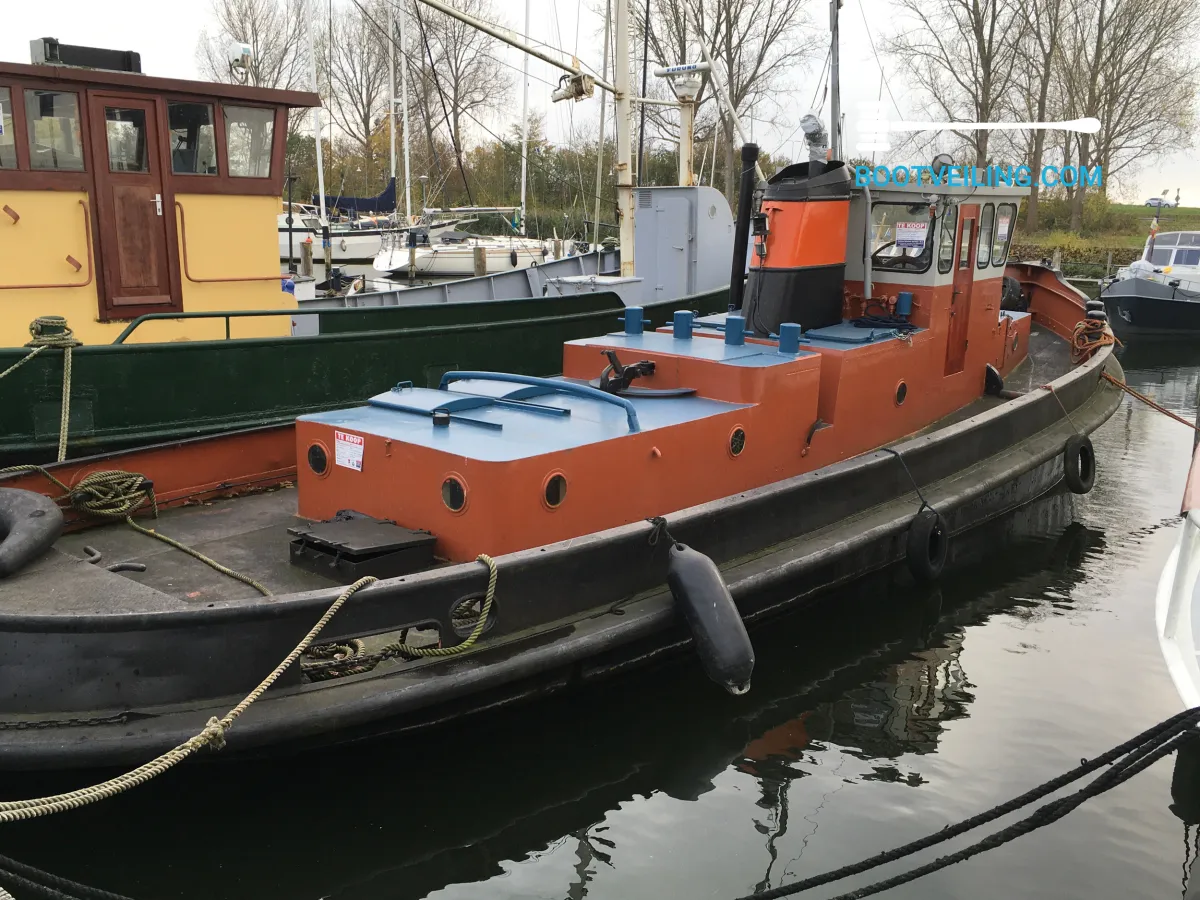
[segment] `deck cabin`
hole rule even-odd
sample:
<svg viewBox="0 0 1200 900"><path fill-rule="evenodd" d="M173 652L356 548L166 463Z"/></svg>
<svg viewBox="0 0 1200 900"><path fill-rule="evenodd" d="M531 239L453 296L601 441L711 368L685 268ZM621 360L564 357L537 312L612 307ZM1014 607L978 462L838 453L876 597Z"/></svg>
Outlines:
<svg viewBox="0 0 1200 900"><path fill-rule="evenodd" d="M153 77L134 72L55 65L0 63L0 347L20 346L29 340L29 324L40 315L62 315L84 344L109 343L140 314L295 308L294 296L281 290L276 223L284 180L284 159L289 109L320 106L316 93ZM223 338L222 319L170 319L145 323L131 338L139 342ZM288 316L240 319L238 337L286 335L291 330Z"/></svg>

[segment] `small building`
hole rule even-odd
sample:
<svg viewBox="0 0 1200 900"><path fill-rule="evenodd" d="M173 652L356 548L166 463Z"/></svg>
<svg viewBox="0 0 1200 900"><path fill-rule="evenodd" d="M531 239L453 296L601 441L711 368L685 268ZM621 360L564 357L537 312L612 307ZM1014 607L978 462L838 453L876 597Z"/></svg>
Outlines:
<svg viewBox="0 0 1200 900"><path fill-rule="evenodd" d="M315 93L152 77L140 73L58 64L0 64L0 346L18 346L29 340L29 323L41 315L62 315L85 344L110 343L133 317L153 313L295 308L294 297L281 289L277 236L289 108L320 106ZM219 318L148 321L130 339L143 341L224 338L225 322ZM238 320L238 337L285 335L291 330L288 315ZM136 54L88 51L128 59Z"/></svg>

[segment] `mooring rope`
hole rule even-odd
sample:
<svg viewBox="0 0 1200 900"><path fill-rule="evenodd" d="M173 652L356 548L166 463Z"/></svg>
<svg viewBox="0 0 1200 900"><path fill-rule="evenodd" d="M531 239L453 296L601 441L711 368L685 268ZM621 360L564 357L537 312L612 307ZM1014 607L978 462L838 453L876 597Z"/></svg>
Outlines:
<svg viewBox="0 0 1200 900"><path fill-rule="evenodd" d="M0 469L0 475L25 472L41 474L64 492L61 496L53 498L56 502L69 501L71 508L93 517L112 520L121 519L135 531L160 541L189 555L222 574L248 585L264 596L272 596L272 592L257 580L229 568L200 552L170 537L143 526L133 520L132 514L147 504L151 507L154 518L158 518L158 507L152 484L141 474L119 470L108 470L89 473L72 486L68 486L45 468L35 465L20 465Z"/></svg>
<svg viewBox="0 0 1200 900"><path fill-rule="evenodd" d="M7 857L0 856L0 884L10 889L20 891L20 900L36 897L52 900L131 900L131 898L70 880ZM0 888L0 900L5 896Z"/></svg>
<svg viewBox="0 0 1200 900"><path fill-rule="evenodd" d="M402 634L400 639L371 654L362 653L362 642L353 642L349 645L328 645L314 649L316 655L322 657L334 656L302 664L302 671L315 680L358 674L369 671L381 662L397 657L412 658L441 658L453 656L466 652L475 644L486 628L494 599L498 576L497 566L492 557L480 553L475 560L487 566L489 573L488 584L479 616L470 635L459 644L449 647L413 647L406 643L407 628Z"/></svg>
<svg viewBox="0 0 1200 900"><path fill-rule="evenodd" d="M1025 807L1106 766L1112 766L1094 781L1074 793L1039 807L1031 815L962 850L893 877L838 896L830 900L857 900L909 882L992 849L1060 819L1089 799L1123 783L1194 738L1192 732L1200 722L1200 707L1182 712L1148 729L1131 739L1057 777L989 810L899 847L826 873L739 898L743 900L770 900L793 895L876 868L937 845Z"/></svg>
<svg viewBox="0 0 1200 900"><path fill-rule="evenodd" d="M31 352L0 374L2 379L49 348L62 349L64 353L59 440L57 460L65 461L69 426L70 392L72 375L73 347L81 346L81 342L75 338L64 317L53 315L37 316L29 327L32 338L25 346L32 348Z"/></svg>
<svg viewBox="0 0 1200 900"><path fill-rule="evenodd" d="M378 581L372 575L357 581L342 592L305 636L265 679L221 718L211 717L201 731L181 744L139 767L107 781L71 792L20 801L0 801L0 825L79 808L139 786L162 774L207 745L219 750L225 746L225 735L237 719L273 685L276 681L308 648L345 602L359 590Z"/></svg>
<svg viewBox="0 0 1200 900"><path fill-rule="evenodd" d="M1195 430L1200 431L1200 427L1161 405L1149 397L1139 392L1124 382L1112 376L1106 372L1102 372L1101 377L1107 380L1132 396L1154 409Z"/></svg>

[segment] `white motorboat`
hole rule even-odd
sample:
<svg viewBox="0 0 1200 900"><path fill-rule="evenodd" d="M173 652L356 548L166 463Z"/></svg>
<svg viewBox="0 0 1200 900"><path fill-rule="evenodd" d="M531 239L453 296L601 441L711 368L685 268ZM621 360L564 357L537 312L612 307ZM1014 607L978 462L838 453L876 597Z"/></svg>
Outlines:
<svg viewBox="0 0 1200 900"><path fill-rule="evenodd" d="M332 262L337 265L372 263L380 252L387 234L405 235L409 226L395 223L392 216L369 216L350 221L330 223ZM319 212L315 208L294 204L297 212L293 214L291 242L291 257L298 261L300 257L300 244L308 239L314 243L314 258L318 263L323 261ZM434 237L474 220L455 218L423 223L421 227ZM285 262L289 259L289 241L287 215L286 211L278 216L280 259Z"/></svg>
<svg viewBox="0 0 1200 900"><path fill-rule="evenodd" d="M373 263L375 271L390 274L405 274L412 270L415 274L429 276L467 276L482 274L476 270L476 253L481 250L486 255L486 275L539 265L555 259L549 242L525 237L484 237L455 232L433 233L429 240L410 249L407 233L395 232L385 236Z"/></svg>
<svg viewBox="0 0 1200 900"><path fill-rule="evenodd" d="M1156 628L1161 648L1168 670L1185 708L1200 708L1200 664L1196 628L1200 623L1200 617L1195 611L1200 585L1200 445L1193 458L1182 505L1183 523L1178 540L1163 569L1156 593Z"/></svg>

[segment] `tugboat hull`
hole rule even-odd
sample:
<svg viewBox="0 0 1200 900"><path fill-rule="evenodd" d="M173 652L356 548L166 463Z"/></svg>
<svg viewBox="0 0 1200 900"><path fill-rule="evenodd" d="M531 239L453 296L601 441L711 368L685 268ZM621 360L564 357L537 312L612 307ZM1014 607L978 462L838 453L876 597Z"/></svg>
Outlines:
<svg viewBox="0 0 1200 900"><path fill-rule="evenodd" d="M1064 450L1075 429L1090 433L1115 411L1122 395L1100 373L1122 374L1110 348L1104 346L1088 362L1051 380L1055 393L1036 389L1008 403L991 398L895 446L908 470L889 451L870 452L800 476L669 515L670 534L715 559L744 619L757 622L874 571L901 566L906 557L908 530L920 506L912 479L943 518L950 538L1040 497L1063 480ZM296 643L337 594L336 588L275 597L175 605L149 603L138 589L115 590L121 578L99 570L77 573L94 581L88 594L74 594L66 610L43 601L15 602L46 574L42 563L0 585L0 674L7 688L0 700L0 769L52 769L137 763L186 739L228 708ZM248 753L354 739L368 733L408 729L607 676L689 646L666 585L667 548L650 546L651 524L641 522L500 557L494 621L485 643L459 659L384 663L367 673L307 684L293 671L250 709L228 735L228 752ZM480 594L487 579L482 565L466 563L382 582L363 591L340 612L320 639L340 641L411 623L436 622L444 635L452 632L451 612L464 598ZM245 534L228 535L227 546L246 546ZM1062 368L1067 344L1052 338ZM279 492L281 516L288 517L287 492ZM1036 368L1028 376L1035 385L1049 379ZM292 439L289 429L280 429L279 447ZM177 577L158 562L158 578ZM1034 357L1043 362L1054 355L1042 347Z"/></svg>

